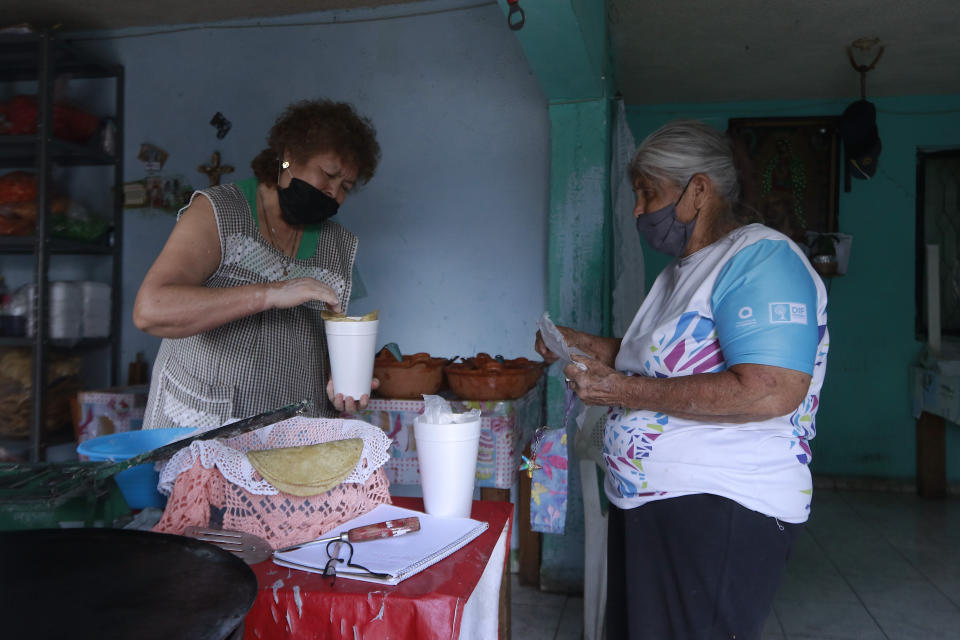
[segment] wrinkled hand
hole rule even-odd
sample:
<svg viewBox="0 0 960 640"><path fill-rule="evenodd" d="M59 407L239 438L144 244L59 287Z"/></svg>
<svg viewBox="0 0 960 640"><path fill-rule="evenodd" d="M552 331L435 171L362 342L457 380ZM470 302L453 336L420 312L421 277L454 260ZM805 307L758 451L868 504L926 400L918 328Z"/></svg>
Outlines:
<svg viewBox="0 0 960 640"><path fill-rule="evenodd" d="M543 339L541 332L539 329L536 333L535 346L535 350L544 360L548 365L558 360L558 355L553 353L550 349L548 349Z"/></svg>
<svg viewBox="0 0 960 640"><path fill-rule="evenodd" d="M548 365L559 359L559 356L548 349L543 339L541 331L538 330L536 334L535 349L540 356L545 360ZM574 346L573 338L578 332L571 328L564 326L556 326L568 346Z"/></svg>
<svg viewBox="0 0 960 640"><path fill-rule="evenodd" d="M574 391L584 404L597 406L622 404L622 400L618 396L619 383L625 378L623 374L595 359L588 357L572 355L574 363L582 363L587 369L581 369L575 364L568 365L562 370L568 381L567 386Z"/></svg>
<svg viewBox="0 0 960 640"><path fill-rule="evenodd" d="M342 394L335 394L332 376L328 381L326 388L327 395L337 411L341 413L352 413L366 409L370 399L368 394L362 395L360 399L355 399L351 397L346 397ZM375 390L379 388L380 382L375 376L371 381L371 390Z"/></svg>
<svg viewBox="0 0 960 640"><path fill-rule="evenodd" d="M313 278L305 277L271 283L267 293L268 308L291 308L310 301L319 301L325 303L330 310L336 312L340 311L339 299L335 291L329 286Z"/></svg>

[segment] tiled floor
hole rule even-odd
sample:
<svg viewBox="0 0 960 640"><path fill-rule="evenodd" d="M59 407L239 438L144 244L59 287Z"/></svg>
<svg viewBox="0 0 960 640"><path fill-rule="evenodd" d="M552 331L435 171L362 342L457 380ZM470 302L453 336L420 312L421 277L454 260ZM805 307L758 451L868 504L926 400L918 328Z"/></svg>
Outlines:
<svg viewBox="0 0 960 640"><path fill-rule="evenodd" d="M797 544L762 640L915 640L960 639L960 498L952 497L945 500L925 500L909 493L840 491L816 490L811 519ZM512 586L512 635L515 640L564 640L581 638L582 598L543 592L519 585L514 574Z"/></svg>
<svg viewBox="0 0 960 640"><path fill-rule="evenodd" d="M511 629L512 640L578 640L582 637L583 617L583 599L579 596L571 596L541 592L533 587L519 585L517 574L513 574L511 586L512 607L511 612Z"/></svg>

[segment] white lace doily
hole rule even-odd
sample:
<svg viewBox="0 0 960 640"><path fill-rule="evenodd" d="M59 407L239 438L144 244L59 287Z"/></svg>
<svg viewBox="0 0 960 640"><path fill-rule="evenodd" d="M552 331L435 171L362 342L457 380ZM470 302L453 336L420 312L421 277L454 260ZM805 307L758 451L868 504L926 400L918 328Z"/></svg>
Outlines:
<svg viewBox="0 0 960 640"><path fill-rule="evenodd" d="M360 460L355 468L342 482L363 483L389 459L389 449L392 442L380 428L360 420L311 418L298 416L260 429L223 440L196 441L175 454L161 469L158 489L162 494L169 495L179 474L191 468L198 458L205 469L216 466L226 479L255 495L275 495L280 492L271 484L260 477L245 455L246 451L300 446L360 437L364 442Z"/></svg>

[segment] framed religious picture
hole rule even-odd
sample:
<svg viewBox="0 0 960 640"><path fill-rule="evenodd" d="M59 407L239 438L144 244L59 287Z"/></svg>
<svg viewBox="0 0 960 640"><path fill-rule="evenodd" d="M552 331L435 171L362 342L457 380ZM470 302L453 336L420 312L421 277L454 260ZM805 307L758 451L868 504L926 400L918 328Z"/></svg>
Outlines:
<svg viewBox="0 0 960 640"><path fill-rule="evenodd" d="M801 243L813 232L819 234L837 232L837 219L840 155L839 117L822 117L772 118L730 118L728 127L742 175L742 196L749 215Z"/></svg>

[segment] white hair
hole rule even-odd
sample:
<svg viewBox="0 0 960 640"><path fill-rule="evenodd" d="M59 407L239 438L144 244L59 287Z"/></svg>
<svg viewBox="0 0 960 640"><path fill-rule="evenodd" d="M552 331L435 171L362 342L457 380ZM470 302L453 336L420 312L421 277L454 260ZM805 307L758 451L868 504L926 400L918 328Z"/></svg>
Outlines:
<svg viewBox="0 0 960 640"><path fill-rule="evenodd" d="M726 134L700 121L694 120L676 120L663 125L645 138L638 148L629 166L631 182L641 178L652 178L659 181L665 180L682 187L696 174L704 174L711 180L717 193L731 204L737 204L740 194L740 187L731 141Z"/></svg>

